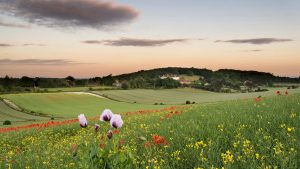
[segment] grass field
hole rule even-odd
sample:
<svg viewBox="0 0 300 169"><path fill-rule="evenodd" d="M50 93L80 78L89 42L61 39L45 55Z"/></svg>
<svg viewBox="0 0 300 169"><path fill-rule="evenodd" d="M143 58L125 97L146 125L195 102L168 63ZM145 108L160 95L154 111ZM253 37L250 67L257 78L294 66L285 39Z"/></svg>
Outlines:
<svg viewBox="0 0 300 169"><path fill-rule="evenodd" d="M20 107L24 109L58 117L67 117L76 118L79 113L84 113L88 116L94 116L98 114L106 108L110 108L115 112L126 112L139 110L146 109L159 109L164 106L156 105L130 104L130 103L119 102L86 94L64 93L27 93L25 94L15 94L1 95L0 97L7 99L11 101Z"/></svg>
<svg viewBox="0 0 300 169"><path fill-rule="evenodd" d="M49 120L49 118L37 116L32 115L28 114L18 111L15 110L6 105L4 102L0 101L0 126L2 126L3 121L8 120L10 120L13 124L18 123L34 122L35 121Z"/></svg>
<svg viewBox="0 0 300 169"><path fill-rule="evenodd" d="M90 89L95 90L103 90L114 89L114 87L108 86L93 86L89 87L73 87L57 88L41 88L41 90L47 90L49 92L71 92L86 91L90 91Z"/></svg>
<svg viewBox="0 0 300 169"><path fill-rule="evenodd" d="M147 89L125 90L117 90L97 91L91 92L100 95L119 101L132 103L135 102L145 104L163 103L168 104L184 104L188 100L192 102L194 101L197 103L213 102L220 101L239 99L254 98L258 96L275 96L275 91L280 90L283 94L286 90L286 88L270 88L269 91L265 92L240 93L216 93L202 90L198 89L184 88L179 89L167 89L155 90ZM291 93L300 93L300 89L293 89L291 90L287 90Z"/></svg>
<svg viewBox="0 0 300 169"><path fill-rule="evenodd" d="M180 77L184 78L184 79L192 82L195 81L199 80L200 76L196 75L188 76L190 75L180 75Z"/></svg>
<svg viewBox="0 0 300 169"><path fill-rule="evenodd" d="M90 121L88 128L80 128L78 123L35 129L24 130L16 132L0 133L0 168L131 168L171 169L176 168L242 168L287 168L295 169L300 167L299 149L300 145L299 121L300 117L300 94L284 95L264 98L260 101L248 100L238 100L213 103L206 103L188 108L175 110L167 110L154 113L123 115L124 124L122 128L115 130L111 140L105 136L109 128L109 123L99 122L98 118ZM93 126L94 122L100 124L100 130L96 133Z"/></svg>

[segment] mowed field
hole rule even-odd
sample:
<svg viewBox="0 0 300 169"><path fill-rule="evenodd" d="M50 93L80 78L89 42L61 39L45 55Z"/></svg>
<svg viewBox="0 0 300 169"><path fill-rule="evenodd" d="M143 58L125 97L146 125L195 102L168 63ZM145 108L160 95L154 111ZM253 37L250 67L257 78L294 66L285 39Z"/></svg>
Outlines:
<svg viewBox="0 0 300 169"><path fill-rule="evenodd" d="M49 117L43 117L24 113L10 108L2 102L0 102L0 116L1 126L4 120L8 120L12 121L14 125L24 124L26 122L49 120L52 115L55 119L76 118L78 114L85 113L87 117L93 117L105 109L108 108L115 112L120 113L141 110L148 110L159 109L170 106L177 105L184 105L187 100L198 103L212 102L241 99L254 98L260 95L264 97L274 96L276 91L278 90L284 93L287 88L271 88L270 91L255 93L238 93L234 94L220 93L215 93L197 89L185 88L179 89L147 90L146 89L130 90L116 90L94 91L92 93L84 92L33 93L13 94L0 95L1 98L7 99L14 103L21 108L29 112L33 111ZM293 90L288 90L290 94L295 93L300 93L300 89L291 89ZM79 92L83 88L78 88ZM159 104L163 102L163 106ZM154 105L156 103L159 105Z"/></svg>
<svg viewBox="0 0 300 169"><path fill-rule="evenodd" d="M89 119L89 124L87 128L81 128L77 121L63 125L54 123L48 126L10 132L0 133L0 168L104 168L114 168L118 169L131 168L165 169L182 168L215 168L232 168L236 169L251 168L266 169L281 168L296 169L300 167L299 155L300 139L299 129L300 125L300 94L284 95L273 95L273 97L267 97L258 101L253 99L243 100L236 100L201 104L183 108L166 109L161 111L150 113L139 112L131 114L122 114L124 125L118 129L113 129L107 122L100 122L98 118ZM99 132L95 132L94 124L100 124ZM108 130L112 130L112 139L107 138ZM63 95L59 97L77 97ZM74 101L73 106L80 103Z"/></svg>
<svg viewBox="0 0 300 169"><path fill-rule="evenodd" d="M11 108L4 103L5 102L0 101L0 120L1 126L4 121L7 120L11 121L14 125L15 123L22 124L28 122L32 122L39 121L48 120L51 118L36 116L29 114L18 111Z"/></svg>
<svg viewBox="0 0 300 169"><path fill-rule="evenodd" d="M165 106L156 105L134 104L114 101L109 99L91 95L87 93L75 93L61 92L59 93L33 93L17 94L13 94L1 95L0 97L7 99L14 103L18 106L24 109L48 115L52 115L55 117L73 118L77 118L78 114L85 113L87 117L89 117L97 115L105 109L108 108L115 112L121 113L122 112L127 112L139 110L150 109L159 109Z"/></svg>
<svg viewBox="0 0 300 169"><path fill-rule="evenodd" d="M254 98L260 96L266 97L270 96L274 96L275 92L279 90L283 94L288 89L284 88L269 88L269 91L263 92L241 93L216 93L198 89L186 88L182 88L178 89L164 89L158 90L144 89L122 90L115 90L97 91L91 92L114 100L131 103L137 102L135 103L150 104L160 103L169 104L185 104L187 100L198 103L222 101L239 99L243 99ZM292 89L287 91L291 94L294 93L300 93L300 89Z"/></svg>
<svg viewBox="0 0 300 169"><path fill-rule="evenodd" d="M49 92L74 92L83 91L98 90L105 90L114 89L114 87L108 86L92 86L88 87L72 87L56 88L40 88L41 91L45 90Z"/></svg>

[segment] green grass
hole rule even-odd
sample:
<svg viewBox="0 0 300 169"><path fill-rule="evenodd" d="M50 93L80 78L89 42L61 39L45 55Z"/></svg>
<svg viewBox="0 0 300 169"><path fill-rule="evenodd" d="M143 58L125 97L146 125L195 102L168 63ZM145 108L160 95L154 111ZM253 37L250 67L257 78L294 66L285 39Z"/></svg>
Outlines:
<svg viewBox="0 0 300 169"><path fill-rule="evenodd" d="M21 112L13 109L6 105L4 102L0 101L0 126L2 126L3 122L6 120L8 120L12 122L12 125L19 124L23 124L26 122L30 122L44 120L48 120L49 118L37 116L32 115Z"/></svg>
<svg viewBox="0 0 300 169"><path fill-rule="evenodd" d="M90 86L92 87L73 87L57 88L42 88L39 90L47 90L49 92L73 92L86 91L90 91L90 88L92 88L94 90L103 90L114 89L114 87L108 86Z"/></svg>
<svg viewBox="0 0 300 169"><path fill-rule="evenodd" d="M123 90L118 90L96 91L92 92L115 100L124 102L128 102L130 103L135 102L145 104L163 103L168 104L184 104L188 100L192 102L194 101L197 103L213 102L240 99L254 98L258 96L275 96L275 91L279 90L283 93L287 88L269 88L269 91L265 92L241 93L216 93L202 90L198 89L184 88L179 89L165 89L157 90L145 89ZM291 93L300 93L300 89L292 89L288 91Z"/></svg>
<svg viewBox="0 0 300 169"><path fill-rule="evenodd" d="M186 80L191 81L195 81L199 80L200 76L196 75L188 76L190 75L180 75L180 77L182 77Z"/></svg>
<svg viewBox="0 0 300 169"><path fill-rule="evenodd" d="M207 103L191 107L176 115L170 110L143 115L123 116L124 124L119 134L114 134L111 140L106 137L106 132L110 129L108 123L96 121L89 121L90 126L86 128L80 128L78 123L56 127L51 127L39 130L27 130L1 134L0 147L2 158L0 158L0 168L24 168L28 166L36 168L152 168L172 169L177 168L232 168L236 169L251 168L283 168L296 169L300 167L299 149L300 145L299 121L300 117L300 94L277 96L266 98L257 103L253 99L228 101L213 103ZM157 134L167 141L155 142L152 137ZM93 127L94 122L100 124L100 131L96 134Z"/></svg>
<svg viewBox="0 0 300 169"><path fill-rule="evenodd" d="M277 83L273 84L274 86L279 87L288 87L295 86L300 87L300 83Z"/></svg>
<svg viewBox="0 0 300 169"><path fill-rule="evenodd" d="M119 102L111 100L105 98L101 98L85 94L63 93L27 93L25 94L15 94L1 95L1 97L7 99L11 101L20 107L24 109L58 117L69 117L76 118L79 113L84 113L88 116L92 116L99 115L105 108L109 108L114 112L126 112L139 110L144 109L158 109L164 107L159 105L148 105L129 103Z"/></svg>

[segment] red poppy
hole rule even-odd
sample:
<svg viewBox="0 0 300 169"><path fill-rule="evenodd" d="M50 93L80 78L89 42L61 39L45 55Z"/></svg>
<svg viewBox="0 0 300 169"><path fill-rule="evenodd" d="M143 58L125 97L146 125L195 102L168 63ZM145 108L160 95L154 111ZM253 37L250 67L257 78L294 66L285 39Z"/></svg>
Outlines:
<svg viewBox="0 0 300 169"><path fill-rule="evenodd" d="M121 139L119 142L120 146L121 145L125 144L125 140Z"/></svg>
<svg viewBox="0 0 300 169"><path fill-rule="evenodd" d="M262 100L260 97L258 97L254 99L256 100L254 101L258 102Z"/></svg>
<svg viewBox="0 0 300 169"><path fill-rule="evenodd" d="M173 115L169 113L164 116L166 118L171 118L172 116Z"/></svg>
<svg viewBox="0 0 300 169"><path fill-rule="evenodd" d="M105 147L105 143L104 142L100 142L99 145L99 147L103 149Z"/></svg>
<svg viewBox="0 0 300 169"><path fill-rule="evenodd" d="M146 141L144 145L145 147L146 148L150 148L151 146L151 142L147 141L147 143Z"/></svg>
<svg viewBox="0 0 300 169"><path fill-rule="evenodd" d="M152 136L152 137L154 144L159 145L168 145L169 144L167 140L162 136L160 136L156 134Z"/></svg>
<svg viewBox="0 0 300 169"><path fill-rule="evenodd" d="M288 91L285 91L285 94L288 95L289 94Z"/></svg>
<svg viewBox="0 0 300 169"><path fill-rule="evenodd" d="M113 134L119 134L120 132L120 130L116 129L117 130L113 130Z"/></svg>
<svg viewBox="0 0 300 169"><path fill-rule="evenodd" d="M279 95L281 94L280 91L276 91L276 94Z"/></svg>

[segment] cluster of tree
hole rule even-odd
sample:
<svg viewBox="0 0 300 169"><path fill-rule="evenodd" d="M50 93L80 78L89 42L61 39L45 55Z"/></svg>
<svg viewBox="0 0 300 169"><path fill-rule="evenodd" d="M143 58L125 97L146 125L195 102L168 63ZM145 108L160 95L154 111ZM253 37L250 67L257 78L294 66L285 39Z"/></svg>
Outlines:
<svg viewBox="0 0 300 169"><path fill-rule="evenodd" d="M259 86L270 86L274 83L300 83L300 78L295 78L274 76L273 74L269 73L254 71L245 71L229 69L222 69L215 71L207 69L189 68L169 67L167 68L161 68L149 70L143 70L136 72L114 76L110 74L111 75L100 77L95 77L88 79L76 79L71 76L64 78L31 78L26 76L19 78L13 78L6 76L4 78L0 78L0 92L21 91L31 90L35 88L49 88L62 87L85 86L91 86L100 85L111 86L115 85L124 89L135 88L176 88L182 86L179 81L169 78L159 78L165 74L181 76L179 75L196 75L200 77L199 80L195 81L187 86L219 92L230 92L230 90L241 90L241 86L247 87L247 91Z"/></svg>
<svg viewBox="0 0 300 169"><path fill-rule="evenodd" d="M188 68L169 67L167 68L161 68L149 70L143 70L136 72L132 73L113 76L111 75L101 78L100 83L104 85L113 85L117 81L122 82L122 88L126 89L131 88L174 88L182 86L178 81L169 78L165 79L160 79L161 76L168 74L181 76L179 75L196 75L202 78L194 82L189 85L183 85L198 88L199 88L211 91L220 92L231 92L232 90L239 91L243 90L248 91L261 91L260 86L272 86L273 83L300 83L300 78L295 78L274 76L273 74L264 72L252 71L245 71L229 69L222 69L215 71L210 70L206 69ZM242 85L245 89L241 89Z"/></svg>
<svg viewBox="0 0 300 169"><path fill-rule="evenodd" d="M75 77L69 76L65 78L43 78L37 77L33 78L25 76L24 76L20 78L14 78L7 76L3 77L5 78L0 78L0 91L1 93L10 92L16 92L33 91L37 91L41 89L39 88L48 88L67 87L84 86L99 85L100 83L99 79L97 78L85 79L77 79L73 78Z"/></svg>

